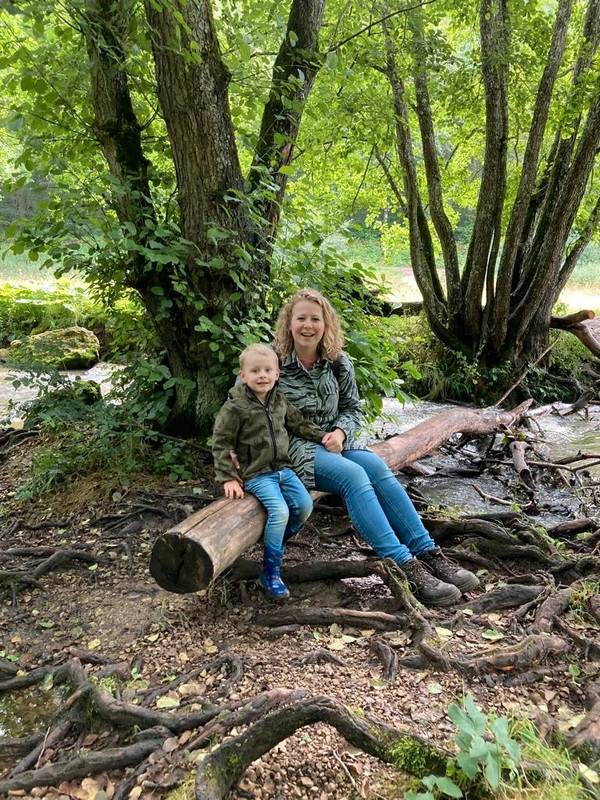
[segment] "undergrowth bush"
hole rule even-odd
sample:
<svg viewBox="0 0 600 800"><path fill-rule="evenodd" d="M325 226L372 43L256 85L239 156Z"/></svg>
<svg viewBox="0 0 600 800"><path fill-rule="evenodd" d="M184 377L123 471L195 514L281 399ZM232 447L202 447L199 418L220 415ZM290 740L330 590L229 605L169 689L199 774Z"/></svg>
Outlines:
<svg viewBox="0 0 600 800"><path fill-rule="evenodd" d="M101 358L105 360L121 361L138 353L151 352L156 346L156 340L145 311L133 295L119 299L109 308L91 297L88 288L74 285L65 279L34 286L23 286L10 283L0 284L0 347L5 347L13 340L55 329L77 325L93 330L101 341Z"/></svg>
<svg viewBox="0 0 600 800"><path fill-rule="evenodd" d="M378 338L387 339L395 351L395 357L388 362L397 370L402 372L404 380L403 390L418 398L441 402L460 402L475 403L483 406L495 404L510 385L522 377L519 387L520 396L532 396L537 402L544 403L559 400L570 402L577 398L581 387L590 383L589 367L596 362L589 350L572 334L550 331L550 341L556 343L541 366L529 366L526 371L515 375L507 365L490 368L468 359L462 354L450 350L437 341L431 332L424 314L405 317L399 316L372 318L372 328Z"/></svg>
<svg viewBox="0 0 600 800"><path fill-rule="evenodd" d="M59 373L30 374L15 381L37 388L38 398L25 404L21 414L30 408L26 424L39 426L41 445L34 450L30 476L17 493L20 499L35 499L49 491L73 483L77 478L96 474L113 477L117 482L125 482L132 473L142 472L165 475L172 480L187 480L195 476L199 461L199 452L206 453L206 448L192 440L181 440L162 435L158 428L170 399L170 388L163 388L171 377L151 363L146 362L144 370L154 369L154 393L148 391L149 382L143 383L145 393L138 392L137 398L130 403L121 402L125 389L100 399L87 390L86 382L78 378L73 381ZM126 387L132 399L136 392L118 372L119 378Z"/></svg>
<svg viewBox="0 0 600 800"><path fill-rule="evenodd" d="M591 796L580 783L582 768L591 777L598 777L594 771L580 765L562 745L550 744L542 740L532 721L522 718L513 720L493 713L485 714L477 706L469 693L461 705L452 704L447 712L456 729L455 739L457 754L448 758L445 775L427 775L421 781L424 790L404 792L404 800L438 800L442 798L492 797L537 800L578 800Z"/></svg>

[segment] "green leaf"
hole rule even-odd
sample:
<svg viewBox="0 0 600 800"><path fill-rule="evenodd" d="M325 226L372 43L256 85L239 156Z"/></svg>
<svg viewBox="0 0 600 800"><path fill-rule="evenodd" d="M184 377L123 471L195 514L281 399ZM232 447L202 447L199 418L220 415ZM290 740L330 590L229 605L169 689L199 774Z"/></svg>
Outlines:
<svg viewBox="0 0 600 800"><path fill-rule="evenodd" d="M436 781L437 788L450 797L457 798L463 797L463 793L459 786L447 777L439 777Z"/></svg>
<svg viewBox="0 0 600 800"><path fill-rule="evenodd" d="M54 684L54 677L52 673L46 673L43 680L42 684L42 688L44 691L48 691L53 688Z"/></svg>
<svg viewBox="0 0 600 800"><path fill-rule="evenodd" d="M156 707L159 709L170 709L179 707L180 701L173 697L168 696L164 696L158 698L156 702Z"/></svg>
<svg viewBox="0 0 600 800"><path fill-rule="evenodd" d="M494 629L487 629L481 634L483 639L484 638L488 640L495 641L500 640L505 638L504 634Z"/></svg>
<svg viewBox="0 0 600 800"><path fill-rule="evenodd" d="M325 63L328 69L333 70L337 68L339 61L339 57L336 51L329 51L326 56Z"/></svg>
<svg viewBox="0 0 600 800"><path fill-rule="evenodd" d="M486 779L492 788L494 790L498 789L500 782L501 775L500 760L496 754L488 753L486 760L485 768L484 772Z"/></svg>
<svg viewBox="0 0 600 800"><path fill-rule="evenodd" d="M478 760L462 752L456 756L457 762L461 769L470 780L472 780L479 774L479 764Z"/></svg>
<svg viewBox="0 0 600 800"><path fill-rule="evenodd" d="M250 61L252 53L251 48L249 44L244 37L240 37L237 41L238 46L241 60L245 62Z"/></svg>

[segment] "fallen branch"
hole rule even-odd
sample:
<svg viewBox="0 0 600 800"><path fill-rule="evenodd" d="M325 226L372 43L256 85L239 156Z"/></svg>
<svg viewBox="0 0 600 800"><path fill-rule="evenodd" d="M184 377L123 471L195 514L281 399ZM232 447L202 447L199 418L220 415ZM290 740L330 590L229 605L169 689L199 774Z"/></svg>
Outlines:
<svg viewBox="0 0 600 800"><path fill-rule="evenodd" d="M347 609L329 608L296 609L289 607L267 614L260 614L255 616L252 621L257 625L267 627L295 624L306 625L328 626L334 623L351 626L386 631L392 631L403 629L407 626L407 617L401 614L393 614L375 611L370 612Z"/></svg>

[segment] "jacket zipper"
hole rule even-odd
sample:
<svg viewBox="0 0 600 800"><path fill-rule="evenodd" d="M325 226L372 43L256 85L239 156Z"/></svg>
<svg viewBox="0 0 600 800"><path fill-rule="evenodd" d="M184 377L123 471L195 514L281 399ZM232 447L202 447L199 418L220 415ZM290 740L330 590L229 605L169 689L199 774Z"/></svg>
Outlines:
<svg viewBox="0 0 600 800"><path fill-rule="evenodd" d="M271 409L269 407L273 393L272 388L263 407L267 416L267 427L269 430L269 435L271 438L271 442L273 453L273 459L271 462L271 466L274 470L277 462L277 442L275 438L275 432L273 429L273 417L271 413ZM256 402L262 404L255 396Z"/></svg>
<svg viewBox="0 0 600 800"><path fill-rule="evenodd" d="M269 432L272 444L273 455L272 466L274 469L277 459L277 446L276 439L274 433L272 416L270 408L270 404L272 395L272 389L271 392L267 398L264 408L265 410Z"/></svg>

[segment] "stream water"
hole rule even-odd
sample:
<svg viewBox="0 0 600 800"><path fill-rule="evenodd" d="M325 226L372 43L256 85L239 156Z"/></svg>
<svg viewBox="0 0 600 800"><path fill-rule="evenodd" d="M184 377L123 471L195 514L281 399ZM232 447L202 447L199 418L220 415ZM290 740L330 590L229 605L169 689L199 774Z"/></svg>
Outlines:
<svg viewBox="0 0 600 800"><path fill-rule="evenodd" d="M470 478L464 471L473 467L472 459L479 456L476 447L467 447L463 455L446 452L434 453L422 462L437 471L431 476L410 479L412 486L416 487L430 506L453 510L460 514L468 513L488 513L509 508L483 498L477 489L489 496L508 501L505 480L496 477L490 472ZM533 443L542 460L551 461L580 453L600 453L600 405L590 406L587 411L560 417L560 412L568 408L567 404L557 403L540 414L533 413L531 420ZM548 528L579 515L584 516L600 512L593 502L589 508L589 493L584 498L582 493L566 487L562 489L553 481L538 480L536 495L540 513L530 513L531 517ZM403 405L394 400L384 400L385 418L375 426L378 434L400 433L451 406L425 402ZM585 468L593 481L600 483L600 465L590 461L591 466ZM519 483L515 473L514 484ZM523 494L523 503L529 499ZM565 472L568 480L571 473ZM587 508L582 507L585 500Z"/></svg>
<svg viewBox="0 0 600 800"><path fill-rule="evenodd" d="M591 406L584 412L561 416L560 411L568 407L557 402L542 414L533 411L532 426L537 449L549 460L582 452L600 453L600 405ZM430 455L426 463L436 469L435 475L413 481L431 505L450 507L460 511L468 510L475 513L490 510L490 502L482 498L465 475L452 475L453 471L469 468L468 459L446 453ZM374 435L380 437L402 432L450 407L446 404L440 404L423 401L403 404L394 399L385 398L383 402L383 413L373 426ZM18 426L18 420L24 413L19 404L35 397L37 391L34 386L13 387L12 380L20 374L8 368L0 367L0 419L8 414ZM540 486L540 503L555 517L575 513L579 504L578 499L552 489L549 497L544 495L544 487ZM104 394L110 390L111 376L118 367L107 363L99 363L89 370L60 373L74 379L78 377L99 383ZM477 476L477 485L482 492L496 497L504 497L505 486L492 476ZM589 468L590 473L600 481L600 464Z"/></svg>
<svg viewBox="0 0 600 800"><path fill-rule="evenodd" d="M31 377L29 373L24 373L12 368L0 366L0 420L6 423L7 417L13 425L26 414L26 406L20 406L38 395L39 389L34 385L21 384L17 389L13 384L14 379L27 379ZM85 380L94 381L100 385L103 395L111 389L111 376L119 367L113 364L105 363L99 363L87 370L78 370L64 371L59 374L73 380L79 377Z"/></svg>

